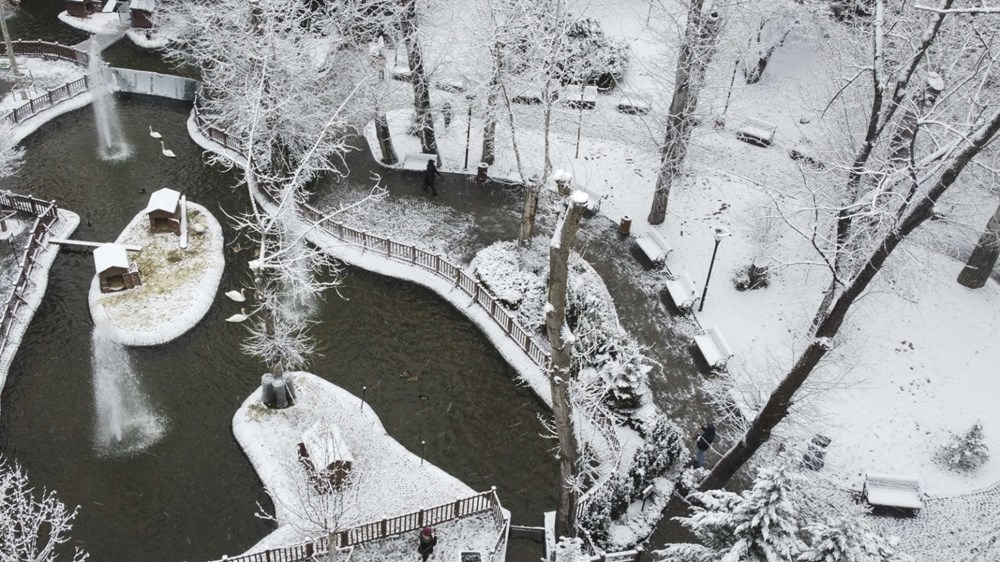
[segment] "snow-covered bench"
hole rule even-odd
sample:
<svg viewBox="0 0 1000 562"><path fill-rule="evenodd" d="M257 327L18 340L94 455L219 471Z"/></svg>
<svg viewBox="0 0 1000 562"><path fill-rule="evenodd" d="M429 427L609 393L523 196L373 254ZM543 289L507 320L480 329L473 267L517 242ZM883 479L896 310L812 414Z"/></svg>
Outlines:
<svg viewBox="0 0 1000 562"><path fill-rule="evenodd" d="M648 231L637 237L636 242L639 248L654 265L664 262L673 248L655 231Z"/></svg>
<svg viewBox="0 0 1000 562"><path fill-rule="evenodd" d="M437 159L436 154L414 153L409 153L405 155L403 163L403 169L413 171L422 171L426 170L428 161Z"/></svg>
<svg viewBox="0 0 1000 562"><path fill-rule="evenodd" d="M789 157L794 160L799 160L811 166L822 169L826 166L814 148L804 143L799 143L789 150Z"/></svg>
<svg viewBox="0 0 1000 562"><path fill-rule="evenodd" d="M677 309L683 312L689 310L697 299L695 288L693 283L689 275L686 271L681 271L678 275L673 278L666 281L666 288L673 302Z"/></svg>
<svg viewBox="0 0 1000 562"><path fill-rule="evenodd" d="M395 80L406 82L412 82L412 71L406 66L396 66L391 69L390 74L391 78Z"/></svg>
<svg viewBox="0 0 1000 562"><path fill-rule="evenodd" d="M580 109L593 109L596 105L598 97L598 91L597 86L592 85L588 85L581 88L579 85L572 85L567 87L563 98L566 104L570 107Z"/></svg>
<svg viewBox="0 0 1000 562"><path fill-rule="evenodd" d="M623 94L616 107L617 111L624 114L633 115L643 115L648 114L651 108L650 104L633 94Z"/></svg>
<svg viewBox="0 0 1000 562"><path fill-rule="evenodd" d="M696 344L711 368L716 369L724 370L728 361L734 354L717 327L713 326L706 329L699 335L694 338Z"/></svg>
<svg viewBox="0 0 1000 562"><path fill-rule="evenodd" d="M862 497L870 505L917 511L923 507L919 480L915 478L895 476L882 474L866 474Z"/></svg>
<svg viewBox="0 0 1000 562"><path fill-rule="evenodd" d="M775 135L776 125L763 121L751 119L747 119L741 127L736 132L736 138L743 141L757 146L766 147L770 146L773 142Z"/></svg>

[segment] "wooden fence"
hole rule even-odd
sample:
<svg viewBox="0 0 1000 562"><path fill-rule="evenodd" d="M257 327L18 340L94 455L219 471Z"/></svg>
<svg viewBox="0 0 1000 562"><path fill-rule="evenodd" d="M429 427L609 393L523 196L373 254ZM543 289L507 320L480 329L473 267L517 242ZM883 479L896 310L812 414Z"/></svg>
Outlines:
<svg viewBox="0 0 1000 562"><path fill-rule="evenodd" d="M45 249L47 235L52 224L58 220L58 210L54 202L47 202L30 197L9 193L0 193L0 209L30 213L36 216L28 243L20 259L20 271L16 281L4 301L2 315L0 315L0 356L5 351L20 306L26 302L23 294L28 284L39 253Z"/></svg>
<svg viewBox="0 0 1000 562"><path fill-rule="evenodd" d="M81 78L29 99L26 103L17 107L0 118L0 123L7 123L12 126L20 123L41 111L55 105L64 100L74 97L90 88L89 78L85 76ZM20 55L31 55L58 58L84 65L88 64L89 56L85 53L63 45L41 41L14 41L14 52ZM6 47L0 42L0 56L6 56Z"/></svg>
<svg viewBox="0 0 1000 562"><path fill-rule="evenodd" d="M391 518L365 524L339 531L312 541L286 547L247 554L231 558L223 556L222 561L235 562L296 562L311 561L320 554L327 552L331 545L337 549L355 546L415 531L426 526L432 526L482 513L489 513L499 536L488 559L492 562L500 562L499 553L508 535L509 519L505 517L498 497L494 489L468 498Z"/></svg>

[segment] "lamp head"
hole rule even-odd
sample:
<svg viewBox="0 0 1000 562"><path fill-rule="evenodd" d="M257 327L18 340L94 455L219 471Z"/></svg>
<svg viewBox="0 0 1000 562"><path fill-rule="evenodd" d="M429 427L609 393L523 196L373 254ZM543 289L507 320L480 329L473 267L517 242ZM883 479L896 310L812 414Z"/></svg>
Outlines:
<svg viewBox="0 0 1000 562"><path fill-rule="evenodd" d="M726 227L722 226L715 226L712 230L716 241L721 241L722 239L731 235L731 233Z"/></svg>

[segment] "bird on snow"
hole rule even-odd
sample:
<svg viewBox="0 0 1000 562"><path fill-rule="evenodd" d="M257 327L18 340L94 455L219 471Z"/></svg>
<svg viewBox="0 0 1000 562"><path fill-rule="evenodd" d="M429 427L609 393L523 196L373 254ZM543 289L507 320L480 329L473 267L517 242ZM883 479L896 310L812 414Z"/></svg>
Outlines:
<svg viewBox="0 0 1000 562"><path fill-rule="evenodd" d="M242 286L239 291L231 290L225 293L225 296L232 300L236 302L244 302L245 300L244 291Z"/></svg>
<svg viewBox="0 0 1000 562"><path fill-rule="evenodd" d="M241 308L241 313L232 315L224 321L231 322L241 322L245 321L248 317L245 311L245 308Z"/></svg>

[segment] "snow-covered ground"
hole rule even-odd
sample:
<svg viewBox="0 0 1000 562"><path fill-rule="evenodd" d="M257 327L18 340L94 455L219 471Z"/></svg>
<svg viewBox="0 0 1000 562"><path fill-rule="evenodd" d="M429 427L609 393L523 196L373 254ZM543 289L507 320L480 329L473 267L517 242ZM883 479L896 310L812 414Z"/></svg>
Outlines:
<svg viewBox="0 0 1000 562"><path fill-rule="evenodd" d="M275 506L279 528L248 551L254 552L304 541L324 534L316 522L320 511L335 503L337 528L341 529L417 511L472 496L478 492L406 449L387 434L377 415L356 396L312 374L292 373L298 403L284 410L268 409L261 405L260 388L246 399L233 418L233 433L260 477ZM316 423L337 427L353 458L353 480L337 501L323 499L308 482L308 475L298 459L298 446L304 433ZM491 550L499 536L492 522L476 518L438 527L439 542L435 555L438 559L456 559L458 550ZM415 550L416 534L388 541L381 541L355 554L367 553L363 559L393 560L387 553Z"/></svg>
<svg viewBox="0 0 1000 562"><path fill-rule="evenodd" d="M42 252L38 254L36 264L31 274L31 279L23 295L24 302L18 311L17 320L7 335L7 342L0 357L0 391L4 387L9 369L21 341L34 314L41 302L47 288L49 271L59 252L59 246L54 244L46 244ZM49 236L57 238L68 238L76 229L80 221L79 215L61 208L59 214L59 220L53 226ZM10 285L4 284L2 298L7 298ZM8 251L7 247L0 251Z"/></svg>
<svg viewBox="0 0 1000 562"><path fill-rule="evenodd" d="M866 471L919 476L927 491L936 495L977 489L1000 479L1000 459L994 459L973 473L964 475L940 467L932 460L948 431L964 431L976 420L983 422L988 447L1000 452L1000 411L987 402L1000 388L995 366L1000 360L1000 348L990 344L1000 324L1000 290L994 282L974 292L953 282L963 263L910 242L901 250L873 288L856 306L837 343L839 361L827 363L803 392L810 414L782 432L799 446L816 432L832 438L825 470L844 484L858 489ZM777 53L759 85L737 87L728 110L728 129L698 128L688 161L689 176L672 191L667 222L655 228L675 249L667 264L673 272L688 271L700 295L714 243L711 227L727 226L734 234L721 243L706 304L698 319L703 326L718 326L736 353L730 370L750 384L768 389L799 347L828 279L821 270L791 267L779 268L768 289L739 293L729 279L755 256L753 216L775 193L802 180L799 170L786 151L804 138L816 138L821 129L812 123L817 116L816 101L826 95L827 84L814 78L823 71L822 40L801 40ZM583 138L575 158L577 112L557 111L552 166L569 171L577 183L603 199L601 212L614 221L630 216L634 235L652 228L645 220L651 202L658 156L650 143L657 133L655 116L642 118L615 113L616 95L600 96L596 110L583 114ZM448 99L457 110L449 129L437 118L438 141L445 171L462 172L466 142L466 121L462 97L434 90L431 98L438 106ZM542 170L542 134L532 127L540 123L538 107L519 107L517 139L528 175ZM776 145L764 150L735 140L732 129L748 118L769 120L777 125ZM956 229L973 230L964 225L984 225L993 206L988 194L971 191ZM398 155L421 151L417 138L404 133L412 110L404 109L388 113ZM501 123L496 164L491 167L491 176L517 175L508 129ZM482 124L472 117L469 174L479 160ZM718 112L725 90L706 93L710 115ZM614 10L621 20L646 16L644 11ZM364 131L375 151L372 126ZM797 242L786 235L782 244L793 248Z"/></svg>
<svg viewBox="0 0 1000 562"><path fill-rule="evenodd" d="M131 24L127 14L121 14L116 12L106 13L100 12L94 13L84 18L72 16L64 11L57 16L62 22L70 26L85 32L93 34L109 35L121 32Z"/></svg>
<svg viewBox="0 0 1000 562"><path fill-rule="evenodd" d="M39 97L48 91L82 78L87 72L86 67L64 60L21 55L17 57L18 68L27 79L27 95L31 98ZM14 109L27 103L27 100L14 94L16 93L12 91L0 97L0 116L5 115Z"/></svg>
<svg viewBox="0 0 1000 562"><path fill-rule="evenodd" d="M221 226L206 208L188 201L189 246L185 249L179 249L179 237L172 233L150 233L145 210L137 214L118 237L115 243L139 245L143 248L141 252L129 252L129 258L138 265L142 282L141 287L114 293L101 293L96 274L89 290L90 309L95 324L100 324L115 341L127 345L140 346L157 345L171 341L194 327L209 310L215 299L224 268L224 242ZM202 235L194 231L199 227L205 229Z"/></svg>

